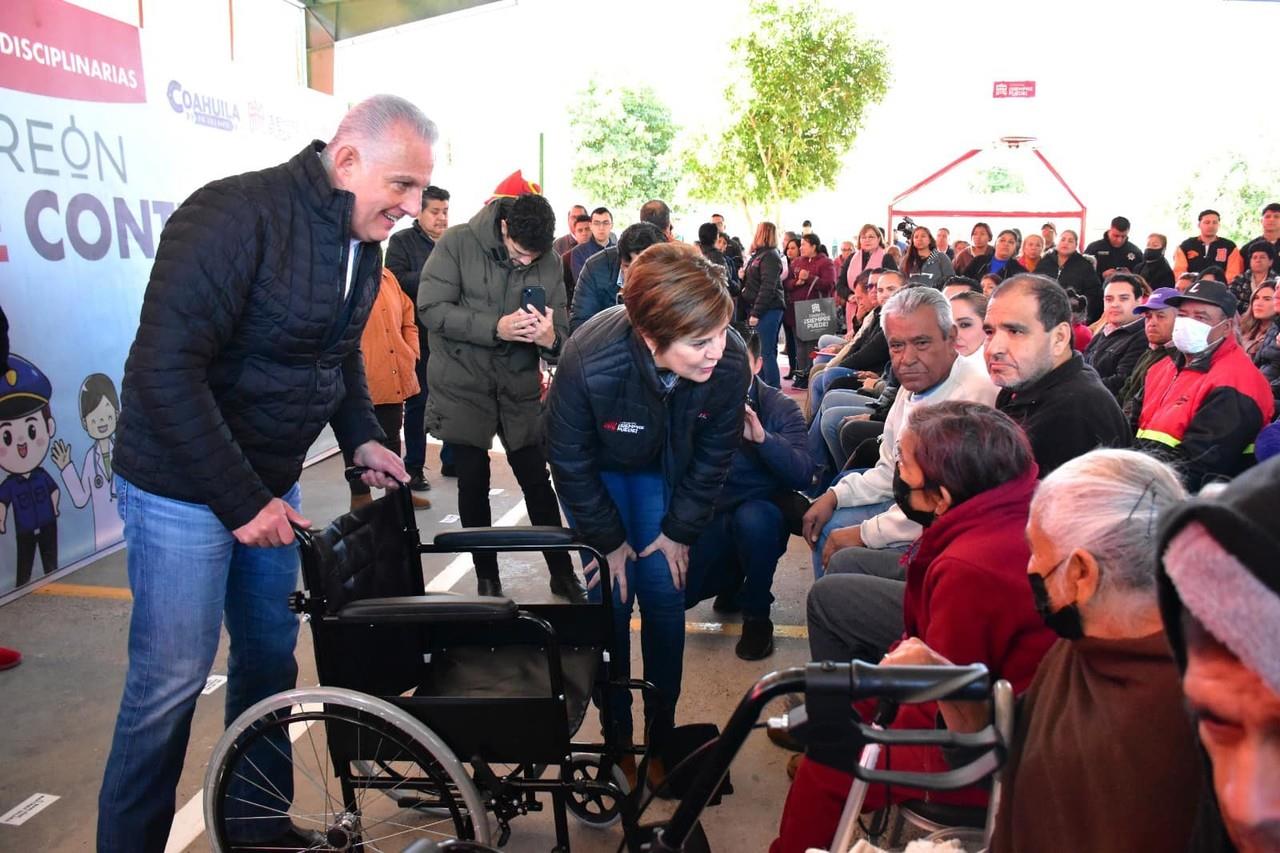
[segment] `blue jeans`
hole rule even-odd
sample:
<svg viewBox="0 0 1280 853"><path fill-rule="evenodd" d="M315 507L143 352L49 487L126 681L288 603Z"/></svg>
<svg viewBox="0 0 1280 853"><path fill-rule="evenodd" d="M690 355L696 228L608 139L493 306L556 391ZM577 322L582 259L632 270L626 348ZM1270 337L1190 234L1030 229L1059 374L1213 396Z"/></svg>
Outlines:
<svg viewBox="0 0 1280 853"><path fill-rule="evenodd" d="M835 379L854 374L856 372L852 368L827 366L811 380L808 393L809 407L808 412L817 413L828 386Z"/></svg>
<svg viewBox="0 0 1280 853"><path fill-rule="evenodd" d="M819 413L815 415L814 422L818 424L823 440L837 471L844 467L844 461L839 435L844 418L869 413L875 401L869 397L852 390L834 389L825 394Z"/></svg>
<svg viewBox="0 0 1280 853"><path fill-rule="evenodd" d="M624 602L614 584L615 675L630 679L630 616L638 599L641 616L641 638L644 679L654 684L659 694L652 700L646 700L645 717L652 733L659 734L672 726L681 686L685 628L684 622L685 592L675 587L666 558L660 551L626 564L627 597ZM660 471L602 471L602 480L622 519L630 546L638 554L659 536L668 501L664 479ZM633 731L631 712L632 698L629 691L615 691L609 700L619 738L631 739ZM592 589L592 600L599 601L600 587Z"/></svg>
<svg viewBox="0 0 1280 853"><path fill-rule="evenodd" d="M691 550L686 580L685 603L688 608L724 592L737 592L744 616L753 619L768 619L773 598L771 587L778 561L786 551L789 532L785 528L782 512L771 500L747 500L728 511L717 513Z"/></svg>
<svg viewBox="0 0 1280 853"><path fill-rule="evenodd" d="M758 318L756 329L761 345L761 353L764 363L760 375L761 379L767 384L775 388L780 388L781 378L778 367L778 336L783 316L783 308L778 308L766 312Z"/></svg>
<svg viewBox="0 0 1280 853"><path fill-rule="evenodd" d="M839 438L839 427L844 417L866 413L874 401L855 392L837 389L823 395L821 404L813 410L813 417L809 425L806 444L809 455L815 466L815 475L809 493L811 497L816 497L829 486L833 474L838 473L846 461L841 452Z"/></svg>
<svg viewBox="0 0 1280 853"><path fill-rule="evenodd" d="M296 684L297 667L294 655L299 619L287 607L287 598L298 586L299 559L297 547L261 548L240 545L207 506L160 497L118 478L118 509L123 520L130 585L134 598L129 637L129 667L99 800L97 851L164 851L174 813L176 787L183 766L194 708L212 666L224 618L230 640L225 716L228 724L253 703ZM287 732L272 741L264 738L246 755L266 778L233 783L228 802L240 801L248 816L287 809L280 801L293 798ZM254 834L242 841L271 839L288 829L285 816L275 820L244 820ZM300 507L300 490L296 483L283 498L296 509Z"/></svg>
<svg viewBox="0 0 1280 853"><path fill-rule="evenodd" d="M812 555L815 579L823 577L822 555L828 536L832 531L858 524L887 510L895 504L892 499L884 501L860 506L837 508L829 521L824 525ZM836 480L862 473L862 470L846 472Z"/></svg>

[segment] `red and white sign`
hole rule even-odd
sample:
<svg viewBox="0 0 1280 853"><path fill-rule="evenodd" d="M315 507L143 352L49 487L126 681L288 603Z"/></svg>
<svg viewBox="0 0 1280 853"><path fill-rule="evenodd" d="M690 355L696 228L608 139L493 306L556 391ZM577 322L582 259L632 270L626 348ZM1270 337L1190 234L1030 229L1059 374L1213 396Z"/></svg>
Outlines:
<svg viewBox="0 0 1280 853"><path fill-rule="evenodd" d="M138 28L59 0L4 0L4 17L0 21L0 87L41 95L85 101L124 103L143 103L146 99Z"/></svg>
<svg viewBox="0 0 1280 853"><path fill-rule="evenodd" d="M996 81L993 85L992 98L1034 98L1036 93L1036 81Z"/></svg>

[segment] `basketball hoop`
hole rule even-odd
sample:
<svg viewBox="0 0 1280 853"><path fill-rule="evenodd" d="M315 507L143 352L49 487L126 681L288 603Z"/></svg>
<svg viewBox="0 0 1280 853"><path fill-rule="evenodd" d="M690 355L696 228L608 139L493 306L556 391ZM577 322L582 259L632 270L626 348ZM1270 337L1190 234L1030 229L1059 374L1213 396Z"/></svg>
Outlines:
<svg viewBox="0 0 1280 853"><path fill-rule="evenodd" d="M1017 149L1025 145L1036 142L1038 138L1031 136L1004 136L999 138L999 142L1008 148L1013 149Z"/></svg>

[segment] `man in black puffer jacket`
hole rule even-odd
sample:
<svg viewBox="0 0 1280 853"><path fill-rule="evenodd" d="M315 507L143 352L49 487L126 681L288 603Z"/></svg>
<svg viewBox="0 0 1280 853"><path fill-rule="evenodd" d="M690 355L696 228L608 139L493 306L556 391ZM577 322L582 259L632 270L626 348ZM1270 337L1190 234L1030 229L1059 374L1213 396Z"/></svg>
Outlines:
<svg viewBox="0 0 1280 853"><path fill-rule="evenodd" d="M382 275L379 245L399 217L416 215L432 171L436 128L413 104L393 96L374 96L350 110L329 145L314 142L285 164L212 182L194 193L169 219L161 236L136 337L125 366L115 464L134 603L129 642L129 668L99 802L98 851L163 851L168 837L192 713L213 662L224 618L231 641L225 719L232 720L258 700L295 685L297 620L286 604L297 583L298 563L291 523L304 526L297 483L306 451L329 422L343 448L352 452L369 485L392 489L408 479L399 457L381 445L358 346ZM264 739L246 760L268 771L262 782L238 780L226 795L244 807L240 842L284 849L310 847L316 840L291 828L276 791L292 791L291 769L271 759L278 748Z"/></svg>

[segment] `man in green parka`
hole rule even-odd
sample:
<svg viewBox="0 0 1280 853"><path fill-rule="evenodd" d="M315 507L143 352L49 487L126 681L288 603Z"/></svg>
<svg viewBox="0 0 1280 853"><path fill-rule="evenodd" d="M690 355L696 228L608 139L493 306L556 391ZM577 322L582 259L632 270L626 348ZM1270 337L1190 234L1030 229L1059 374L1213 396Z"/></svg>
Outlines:
<svg viewBox="0 0 1280 853"><path fill-rule="evenodd" d="M427 432L456 448L459 514L463 528L491 525L489 449L496 434L506 448L508 461L523 491L530 521L536 525L561 526L560 508L547 471L540 431L541 359L554 360L569 333L561 261L551 252L556 218L549 203L517 174L500 184L494 197L467 223L452 227L441 237L422 271L418 296L418 314L432 341L432 357L428 366ZM586 594L566 553L547 553L552 592L575 602L585 601ZM480 595L503 595L495 554L475 554L477 590ZM536 302L545 302L545 312L538 311Z"/></svg>

